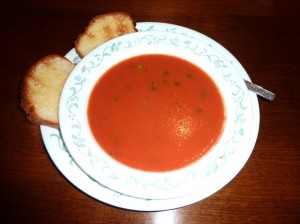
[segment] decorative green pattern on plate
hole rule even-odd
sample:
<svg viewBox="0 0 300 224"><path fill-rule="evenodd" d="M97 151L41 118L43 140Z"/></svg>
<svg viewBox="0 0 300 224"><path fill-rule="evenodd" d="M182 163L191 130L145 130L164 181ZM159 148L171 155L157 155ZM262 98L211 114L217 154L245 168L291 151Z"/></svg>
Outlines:
<svg viewBox="0 0 300 224"><path fill-rule="evenodd" d="M245 126L248 122L247 113L247 102L244 102L245 86L242 80L232 67L231 62L226 60L214 49L212 45L207 45L185 35L179 34L172 34L160 32L141 32L133 35L129 35L124 39L118 38L106 43L95 50L80 62L68 80L62 95L61 107L67 108L60 111L60 115L63 116L61 129L66 143L71 154L82 168L92 177L106 186L122 193L132 195L136 197L144 197L156 199L168 198L187 194L191 193L199 189L202 185L199 180L217 173L219 169L227 164L227 160L241 150L240 145L244 140L245 132ZM98 80L103 69L109 67L111 62L116 63L127 55L126 57L137 54L136 51L142 52L140 54L157 52L158 48L164 48L157 53L177 54L180 58L181 55L187 56L193 60L206 68L214 71L214 78L221 84L221 89L224 93L227 110L227 118L230 125L226 125L223 138L218 148L208 159L204 159L194 165L175 174L175 172L160 174L143 174L121 167L113 162L107 157L99 152L91 142L90 132L82 110L86 110L87 98L94 82ZM186 189L187 183L191 188Z"/></svg>
<svg viewBox="0 0 300 224"><path fill-rule="evenodd" d="M82 170L72 158L73 163L69 163L70 157L66 148L62 149L61 146L62 138L59 130L43 126L41 126L41 132L47 150L52 160L55 164L60 172L75 186L88 195L96 199L114 206L131 210L146 211L156 211L177 208L196 202L205 198L214 193L224 186L240 171L248 159L254 147L258 132L259 124L259 110L257 98L255 94L245 94L244 106L247 106L247 111L253 111L248 115L245 116L250 124L245 125L244 141L239 150L243 151L240 155L229 161L235 166L229 167L224 166L214 175L209 175L214 177L208 186L199 188L200 189L192 194L171 199L161 200L147 200L122 194L105 187L92 179ZM187 28L171 24L146 22L142 23L137 23L137 29L140 31L152 30L153 31L177 33L185 35L196 39L209 46L214 46L215 50L226 59L235 68L236 72L243 78L249 80L249 77L240 64L227 50L213 40L200 33ZM80 59L73 48L66 56L70 60L74 63L78 63ZM203 183L206 179L197 178ZM249 139L246 137L247 133L250 133ZM195 179L198 173L195 171ZM217 176L219 172L221 175ZM208 167L206 170L209 171Z"/></svg>

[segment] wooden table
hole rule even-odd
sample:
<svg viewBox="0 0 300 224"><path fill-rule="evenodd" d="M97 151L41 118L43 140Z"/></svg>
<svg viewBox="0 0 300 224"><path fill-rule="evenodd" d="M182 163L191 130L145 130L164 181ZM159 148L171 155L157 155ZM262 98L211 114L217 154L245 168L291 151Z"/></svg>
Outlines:
<svg viewBox="0 0 300 224"><path fill-rule="evenodd" d="M299 1L271 0L241 1L154 0L98 1L94 0L78 1L56 1L24 1L13 0L2 3L1 22L1 77L0 81L1 123L0 135L1 193L1 219L8 223L166 223L300 223L300 96L299 92L300 84L299 56L300 48L299 39L300 5ZM276 99L271 103L259 98L260 114L260 128L256 145L250 158L242 170L229 184L213 195L201 201L181 208L158 212L140 212L120 209L98 201L74 187L57 169L48 155L41 136L40 127L27 122L23 113L19 108L19 88L21 79L29 67L40 58L48 54L55 53L63 55L71 49L77 36L90 19L96 15L120 10L129 12L137 22L147 21L177 24L196 30L214 39L230 51L242 64L254 82L276 93Z"/></svg>

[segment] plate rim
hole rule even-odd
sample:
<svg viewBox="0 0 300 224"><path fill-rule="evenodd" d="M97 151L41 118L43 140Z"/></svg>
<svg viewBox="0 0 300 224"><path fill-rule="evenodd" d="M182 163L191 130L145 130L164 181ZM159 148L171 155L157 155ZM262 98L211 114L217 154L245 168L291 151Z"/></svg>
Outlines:
<svg viewBox="0 0 300 224"><path fill-rule="evenodd" d="M221 186L223 181L220 175L226 175L233 171L229 168L235 165L236 158L248 140L253 120L250 112L252 108L247 88L242 78L229 61L220 54L218 48L205 43L205 39L198 40L181 34L164 32L149 31L147 32L138 32L116 38L99 46L81 60L74 69L67 80L61 95L59 114L60 122L60 131L70 153L83 170L99 182L108 187L122 193L136 197L151 199L164 199L184 196L200 189L205 193L208 184ZM210 69L210 78L218 80L217 84L223 93L225 106L227 111L225 128L219 141L210 152L199 160L188 166L177 170L165 172L147 172L130 168L116 161L107 155L92 136L87 120L86 113L90 92L101 77L111 66L132 56L143 55L148 53L170 54L191 60L205 70Z"/></svg>
<svg viewBox="0 0 300 224"><path fill-rule="evenodd" d="M256 95L250 94L250 102L256 104L256 108L252 106L252 110L256 109L255 113L257 117L257 124L255 128L257 128L257 131L252 138L254 139L254 141L252 140L250 148L252 148L249 152L245 161L245 163L247 162L252 152L257 138L259 125L259 110L258 103ZM159 27L157 26L162 26L166 29L177 28L181 30L179 31L191 31L189 30L191 29L172 24L161 23L151 22L144 22L140 23L137 23L137 27L141 29L141 27L145 27L154 26ZM47 137L44 137L43 133L45 133L45 128L47 129L48 127L41 127L42 135L43 135L43 139L45 143L46 144ZM237 170L235 175L230 179L229 179L227 183L231 181L242 168L243 168L244 164L242 164L240 169ZM240 65L239 63L229 51L227 52L232 59L237 61L236 62L239 64L236 65ZM196 31L192 30L190 30L194 33L201 35L204 35ZM108 203L114 205L118 207L118 205L113 203L110 200ZM206 38L209 38L212 43L217 44L215 41L208 37ZM192 200L195 202L200 200L203 199L198 197L197 200ZM137 209L133 208L128 208L130 209L137 210L144 210L140 208ZM72 49L66 56L66 57L71 54L70 52L74 51L74 49ZM242 77L249 80L250 82L250 78L247 74L248 77ZM167 199L167 201L171 201L173 199ZM50 151L47 146L46 147L48 152L49 151ZM104 201L101 198L97 200ZM174 205L170 207L179 207ZM56 164L60 171L59 165ZM225 48L225 54L227 50ZM145 210L150 210L146 208L145 208ZM54 159L51 156L52 160ZM217 190L217 191L221 189L222 187L221 188ZM165 32L167 31L163 31L161 32ZM75 186L77 185L73 183ZM191 203L187 203L185 204L189 204ZM128 210L127 206L124 208L127 208ZM169 207L171 206L167 206L165 207ZM221 45L220 46L223 48ZM214 193L216 192L211 192ZM165 208L168 209L170 208Z"/></svg>

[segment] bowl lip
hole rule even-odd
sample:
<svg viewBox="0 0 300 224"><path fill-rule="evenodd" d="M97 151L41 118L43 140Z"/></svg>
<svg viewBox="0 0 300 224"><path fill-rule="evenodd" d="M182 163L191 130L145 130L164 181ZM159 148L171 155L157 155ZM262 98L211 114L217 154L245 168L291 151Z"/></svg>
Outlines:
<svg viewBox="0 0 300 224"><path fill-rule="evenodd" d="M63 96L68 89L68 84L73 77L79 72L83 70L83 67L91 57L97 57L97 53L105 48L114 46L124 40L132 38L137 38L145 36L157 35L171 37L182 38L183 36L181 34L171 33L163 33L155 31L148 31L147 33L143 32L139 32L125 35L111 40L99 46L82 59L76 66L67 80L63 90L61 99L64 99ZM133 173L139 178L145 179L150 178L154 181L152 177L160 179L168 178L171 179L177 176L181 176L189 172L191 168L198 167L198 162L189 165L183 168L175 170L163 172L157 172L138 170L127 166L123 164L108 155L104 160L108 160L115 166L119 169L126 170L126 172ZM78 155L74 155L73 147L70 147L70 142L65 130L64 122L60 122L61 126L60 128L62 136L65 141L68 148L75 161L77 161L80 167L95 179L100 180L96 175L83 165L82 167L82 162L78 161ZM227 97L223 97L226 117L223 133L228 127L228 116L227 111L229 107L228 106ZM64 121L65 116L63 110L60 109L64 107L65 100L61 100L59 112L60 120ZM210 151L200 158L200 160L204 160L211 157L216 155L213 152L213 147ZM151 195L151 198L156 198L158 199L166 197L155 191L155 194L160 194L158 195ZM199 41L190 37L184 36L185 40L186 39L192 42L197 42ZM198 66L202 69L211 77L212 72L205 70L202 66ZM94 142L91 146L102 150L100 146ZM99 75L96 79L91 82L95 83L103 75ZM139 55L145 54L144 52L139 54L135 54L127 57L128 58ZM128 191L135 196L142 196L138 193L136 194L132 191ZM214 78L213 80L219 88L220 87L218 82ZM83 123L88 124L87 115ZM115 63L106 69L107 70L111 67L118 63L118 59ZM88 127L89 135L93 137L93 135ZM111 185L110 183L106 183L101 181L105 185ZM94 84L90 89L90 93L94 87ZM224 96L224 92L220 91L222 96ZM245 88L242 82L239 83ZM84 111L86 111L87 106L86 104ZM238 78L242 79L239 75ZM165 196L169 198L171 196ZM124 192L127 193L126 189ZM119 191L122 193L124 191ZM169 55L175 56L171 54ZM103 150L106 155L105 151Z"/></svg>

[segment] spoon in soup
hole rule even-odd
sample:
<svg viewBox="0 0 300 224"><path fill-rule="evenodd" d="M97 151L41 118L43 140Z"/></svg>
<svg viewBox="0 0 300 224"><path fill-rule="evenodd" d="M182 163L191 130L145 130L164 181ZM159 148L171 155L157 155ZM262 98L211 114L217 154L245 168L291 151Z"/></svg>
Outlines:
<svg viewBox="0 0 300 224"><path fill-rule="evenodd" d="M268 90L264 89L264 88L246 80L244 80L246 85L248 89L254 92L258 95L270 101L273 101L276 95Z"/></svg>

